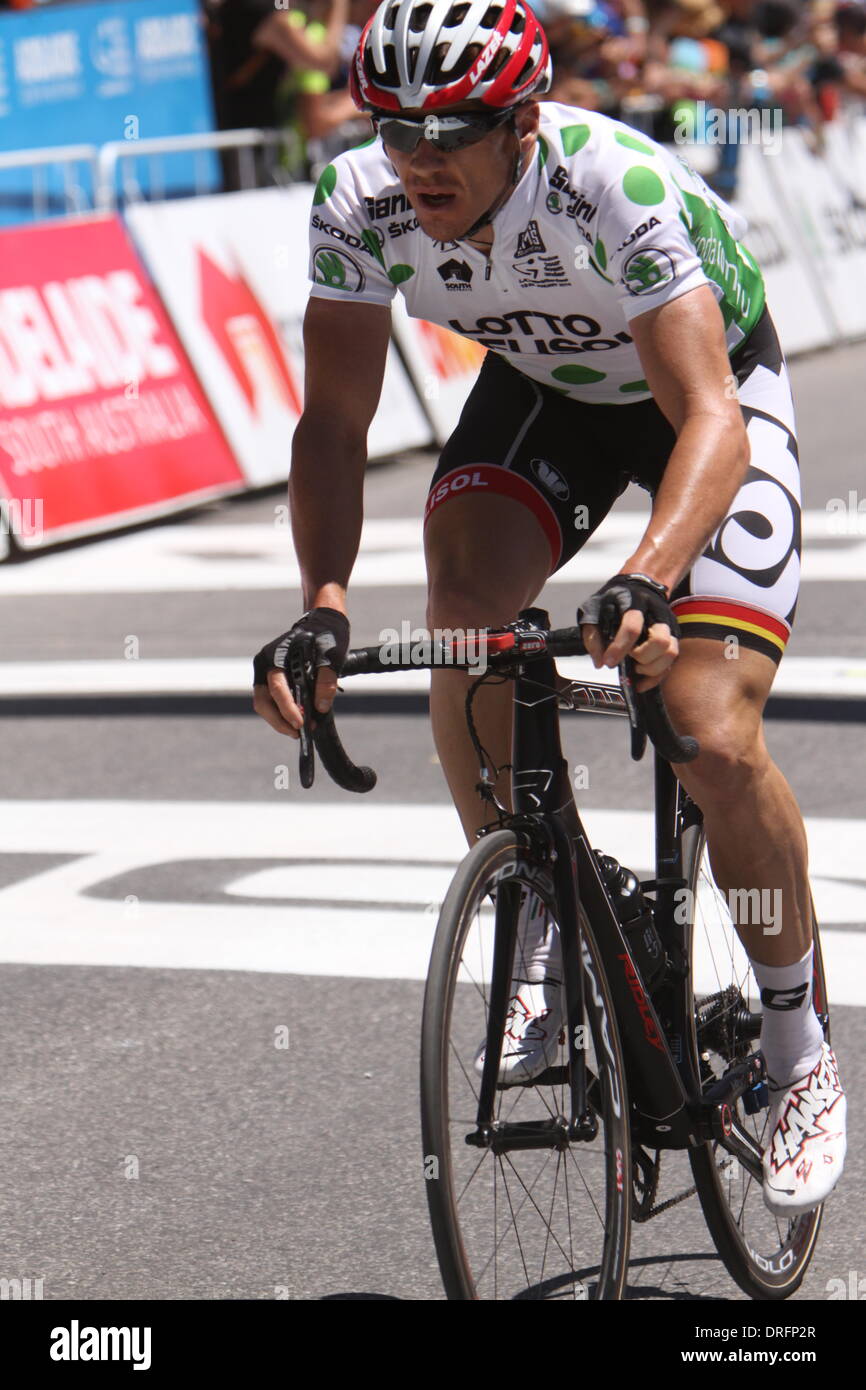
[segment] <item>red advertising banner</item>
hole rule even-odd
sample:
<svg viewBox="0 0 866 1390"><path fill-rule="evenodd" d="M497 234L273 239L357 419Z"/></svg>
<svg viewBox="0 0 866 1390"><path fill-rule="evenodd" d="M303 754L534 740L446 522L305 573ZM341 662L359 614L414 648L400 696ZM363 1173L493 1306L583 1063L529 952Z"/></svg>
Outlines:
<svg viewBox="0 0 866 1390"><path fill-rule="evenodd" d="M228 493L243 488L243 479L162 306L117 217L100 217L69 223L0 231L0 493L4 494L5 527L25 549L169 511L200 498Z"/></svg>

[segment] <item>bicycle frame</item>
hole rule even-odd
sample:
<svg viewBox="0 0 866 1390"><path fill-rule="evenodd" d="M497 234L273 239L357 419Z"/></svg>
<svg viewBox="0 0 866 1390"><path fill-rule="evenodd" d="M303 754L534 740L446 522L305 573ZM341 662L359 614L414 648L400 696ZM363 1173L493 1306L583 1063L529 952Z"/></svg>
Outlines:
<svg viewBox="0 0 866 1390"><path fill-rule="evenodd" d="M682 1148L717 1139L754 1173L757 1155L733 1133L731 1105L737 1097L764 1078L762 1054L731 1070L704 1098L686 1040L693 1025L686 921L677 908L676 891L686 886L683 870L682 833L685 824L700 823L700 813L681 788L669 764L655 754L655 878L643 886L655 894L655 922L672 967L652 999L645 988L575 804L560 741L555 661L549 655L522 666L515 681L512 774L513 814L502 817L501 825L524 832L545 858L559 902L571 1077L571 1116L524 1125L500 1125L494 1121L498 1069L508 1004L517 917L497 900L488 1039L478 1107L478 1132L467 1141L498 1149L551 1146L593 1137L598 1130L587 1102L585 1057L577 1044L576 1026L583 1020L584 973L580 968L578 902L582 905L601 956L621 1034L635 1139L655 1149ZM609 687L587 685L572 690L575 707L626 716L625 700L612 700ZM522 611L520 618L548 628L549 617L542 609Z"/></svg>

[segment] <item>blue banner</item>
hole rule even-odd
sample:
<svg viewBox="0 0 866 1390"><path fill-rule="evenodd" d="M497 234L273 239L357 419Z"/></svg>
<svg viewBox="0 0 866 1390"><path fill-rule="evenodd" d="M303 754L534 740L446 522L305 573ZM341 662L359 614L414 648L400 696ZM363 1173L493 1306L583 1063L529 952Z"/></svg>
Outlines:
<svg viewBox="0 0 866 1390"><path fill-rule="evenodd" d="M53 146L129 141L131 153L137 140L210 131L214 126L207 48L197 0L117 0L113 3L66 4L0 16L0 151L28 150ZM143 191L179 193L219 187L219 163L212 153L140 158L125 167ZM31 217L31 170L0 171L0 222L27 220ZM53 167L43 172L46 198L40 216L64 212L62 175ZM89 170L79 166L76 177L89 201L92 185Z"/></svg>

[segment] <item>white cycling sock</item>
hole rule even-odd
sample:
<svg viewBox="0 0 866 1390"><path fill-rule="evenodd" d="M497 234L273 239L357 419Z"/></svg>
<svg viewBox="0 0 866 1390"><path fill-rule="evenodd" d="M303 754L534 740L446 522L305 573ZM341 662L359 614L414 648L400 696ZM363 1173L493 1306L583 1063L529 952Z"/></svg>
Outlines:
<svg viewBox="0 0 866 1390"><path fill-rule="evenodd" d="M813 951L812 947L800 962L784 966L773 966L752 962L752 967L760 992L763 1014L760 1045L764 1053L770 1078L775 1087L781 1087L812 1070L820 1057L823 1031L812 1006L812 983Z"/></svg>
<svg viewBox="0 0 866 1390"><path fill-rule="evenodd" d="M520 908L514 962L514 977L536 985L544 982L559 983L561 976L559 934L543 903L533 891L525 895Z"/></svg>

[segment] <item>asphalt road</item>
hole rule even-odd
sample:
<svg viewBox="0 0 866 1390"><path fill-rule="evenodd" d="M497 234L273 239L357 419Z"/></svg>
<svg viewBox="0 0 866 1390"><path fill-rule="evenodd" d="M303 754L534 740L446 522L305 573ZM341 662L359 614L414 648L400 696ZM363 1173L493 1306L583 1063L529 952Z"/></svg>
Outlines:
<svg viewBox="0 0 866 1390"><path fill-rule="evenodd" d="M344 905L346 877L369 896L370 861L383 861L378 885L403 861L456 860L461 847L425 716L406 701L366 703L344 696L343 732L352 753L381 772L377 791L363 804L324 781L302 794L291 748L250 713L228 712L214 700L153 706L4 704L0 853L0 1054L3 1058L0 1211L3 1278L43 1278L45 1299L442 1298L427 1219L417 1107L417 1062L422 983L418 973L395 978L386 964L389 923ZM62 702L69 694L58 662L116 661L133 635L144 659L213 661L246 657L300 612L299 595L279 578L248 588L236 577L283 497L276 492L208 506L168 523L0 570L1 663L45 662L44 692ZM817 1253L798 1298L825 1299L829 1280L866 1272L862 1253L866 1064L866 886L863 854L866 794L863 728L828 701L824 719L768 721L769 747L791 781L809 823L834 945L831 960L834 1041L852 1101L848 1173L827 1209ZM794 363L806 506L816 513L864 486L866 344ZM630 1298L660 1300L738 1299L692 1198L633 1233ZM851 554L850 573L805 581L790 656L866 662L866 609L861 600L863 532L834 539L835 554ZM630 764L620 723L572 720L565 731L569 757L590 767L583 804L617 835L622 815L649 807L650 768ZM383 627L422 621L424 589L384 553L382 579L354 591L353 643L372 642ZM434 458L418 455L369 470L366 514L385 523L418 520ZM181 548L207 577L175 589L144 569L164 544ZM571 622L580 591L559 583L547 595L554 622ZM422 889L408 930L429 941L434 920ZM671 1157L659 1196L673 1195L687 1183L682 1158ZM104 579L77 588L73 575L102 554ZM343 868L309 867L311 843ZM645 507L643 495L629 492L618 510Z"/></svg>

